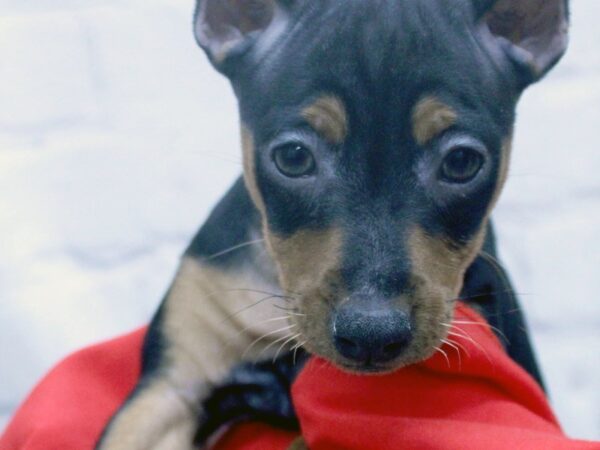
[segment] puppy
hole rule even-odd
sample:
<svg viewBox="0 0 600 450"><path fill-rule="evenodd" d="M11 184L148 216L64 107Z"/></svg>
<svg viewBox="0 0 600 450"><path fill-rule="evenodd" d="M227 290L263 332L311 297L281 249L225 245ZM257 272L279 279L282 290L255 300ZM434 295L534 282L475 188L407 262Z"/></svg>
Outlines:
<svg viewBox="0 0 600 450"><path fill-rule="evenodd" d="M547 73L566 51L568 11L566 0L198 0L194 26L196 38L214 66L230 80L239 102L245 174L222 200L187 250L177 275L151 325L145 344L143 373L138 386L108 426L97 448L105 450L189 449L202 416L200 406L213 387L240 361L275 356L279 348L302 348L354 373L369 374L388 372L430 357L445 337L466 273L483 249L490 214L507 176L516 103L524 89Z"/></svg>

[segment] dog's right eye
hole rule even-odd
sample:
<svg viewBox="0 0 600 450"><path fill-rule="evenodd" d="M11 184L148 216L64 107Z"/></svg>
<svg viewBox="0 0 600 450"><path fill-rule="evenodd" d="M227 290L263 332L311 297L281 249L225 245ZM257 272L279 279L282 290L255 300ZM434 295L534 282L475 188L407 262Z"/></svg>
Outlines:
<svg viewBox="0 0 600 450"><path fill-rule="evenodd" d="M316 169L316 163L313 155L311 151L303 145L298 143L287 143L273 148L272 158L279 171L284 175L291 178L298 178L312 175Z"/></svg>

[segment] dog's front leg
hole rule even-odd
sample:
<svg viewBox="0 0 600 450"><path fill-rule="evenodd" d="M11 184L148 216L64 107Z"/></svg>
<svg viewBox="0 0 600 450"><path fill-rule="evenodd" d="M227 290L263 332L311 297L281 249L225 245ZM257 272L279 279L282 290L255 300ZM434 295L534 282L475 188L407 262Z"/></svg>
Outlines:
<svg viewBox="0 0 600 450"><path fill-rule="evenodd" d="M284 317L271 317L278 312L271 302L262 300L275 294L275 287L264 283L249 269L227 269L186 257L183 262L173 284L150 329L144 349L144 365L142 377L133 393L108 426L98 446L99 450L173 450L193 448L193 438L201 417L200 405L212 385L225 377L233 365L245 359L254 359L276 346L271 344L288 335L289 327Z"/></svg>

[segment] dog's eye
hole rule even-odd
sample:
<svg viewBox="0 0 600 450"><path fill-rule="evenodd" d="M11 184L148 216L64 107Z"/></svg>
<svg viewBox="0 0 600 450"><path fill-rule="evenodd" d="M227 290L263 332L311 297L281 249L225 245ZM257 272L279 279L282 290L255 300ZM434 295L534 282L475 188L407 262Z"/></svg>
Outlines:
<svg viewBox="0 0 600 450"><path fill-rule="evenodd" d="M314 173L316 166L314 157L310 150L301 144L297 143L288 143L276 147L273 151L273 159L279 171L284 175L291 178L298 178L308 176Z"/></svg>
<svg viewBox="0 0 600 450"><path fill-rule="evenodd" d="M469 147L459 146L450 151L444 159L441 168L441 178L447 182L464 184L474 179L480 171L484 163L484 156L478 151Z"/></svg>

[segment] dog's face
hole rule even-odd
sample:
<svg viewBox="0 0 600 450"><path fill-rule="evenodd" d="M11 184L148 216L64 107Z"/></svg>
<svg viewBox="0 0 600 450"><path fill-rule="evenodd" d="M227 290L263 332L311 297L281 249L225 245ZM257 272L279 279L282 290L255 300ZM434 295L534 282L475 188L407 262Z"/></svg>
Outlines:
<svg viewBox="0 0 600 450"><path fill-rule="evenodd" d="M524 87L544 75L564 52L566 41L566 1L555 0L199 0L195 23L197 39L217 68L230 78L240 103L247 188L263 217L265 240L280 273L281 286L295 299L296 312L293 317L307 349L349 370L361 372L385 372L429 357L445 337L465 271L481 249L487 218L506 177L515 106Z"/></svg>

